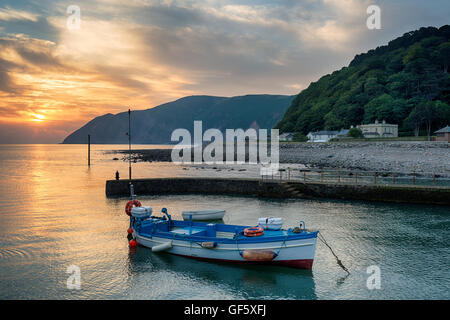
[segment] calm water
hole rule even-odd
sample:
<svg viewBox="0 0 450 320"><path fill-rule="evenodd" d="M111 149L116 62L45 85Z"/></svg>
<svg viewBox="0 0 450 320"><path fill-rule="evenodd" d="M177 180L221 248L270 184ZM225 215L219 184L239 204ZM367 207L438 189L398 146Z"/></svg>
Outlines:
<svg viewBox="0 0 450 320"><path fill-rule="evenodd" d="M126 238L127 218L123 210L127 199L106 199L105 194L105 180L112 178L117 169L126 178L128 167L127 162L111 160L115 156L105 152L109 150L122 149L127 146L92 146L92 164L89 169L86 164L86 146L71 145L0 145L0 299L348 299L449 299L450 277L450 209L443 207L397 205L327 200L272 200L238 197L189 195L140 197L141 202L152 206L155 213L166 207L177 218L181 210L221 207L227 210L226 222L240 224L254 224L260 216L279 216L284 218L286 226L297 224L299 220L304 220L308 228L319 229L352 274L348 275L337 266L333 256L322 243L318 243L313 269L309 271L277 267L247 267L203 262L162 254L152 254L150 250L140 247L130 251ZM243 176L243 172L220 169L185 168L165 163L135 163L133 167L134 177L152 177L206 175ZM376 264L381 270L381 289L369 290L366 285L367 268ZM69 275L65 272L70 265L77 265L81 271L81 290L68 290L66 284Z"/></svg>

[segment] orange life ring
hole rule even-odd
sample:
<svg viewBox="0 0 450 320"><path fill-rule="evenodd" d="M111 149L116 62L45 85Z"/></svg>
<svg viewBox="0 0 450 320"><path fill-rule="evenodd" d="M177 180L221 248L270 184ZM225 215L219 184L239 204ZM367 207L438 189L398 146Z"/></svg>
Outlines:
<svg viewBox="0 0 450 320"><path fill-rule="evenodd" d="M136 207L141 207L141 203L137 200L130 200L126 205L125 211L128 216L131 216L131 211L134 205Z"/></svg>
<svg viewBox="0 0 450 320"><path fill-rule="evenodd" d="M244 235L248 237L251 237L260 236L264 234L264 232L263 228L259 227L249 227L244 229Z"/></svg>

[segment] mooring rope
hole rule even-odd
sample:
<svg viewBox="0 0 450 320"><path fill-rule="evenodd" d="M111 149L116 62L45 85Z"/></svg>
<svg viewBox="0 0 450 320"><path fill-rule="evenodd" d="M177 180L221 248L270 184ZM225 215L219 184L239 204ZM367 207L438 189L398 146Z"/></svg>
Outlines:
<svg viewBox="0 0 450 320"><path fill-rule="evenodd" d="M343 265L341 261L337 256L332 249L328 244L324 238L320 233L318 233L318 237L330 250L332 254L333 254L337 261L337 264L345 271L349 274L351 274L350 273L347 268Z"/></svg>
<svg viewBox="0 0 450 320"><path fill-rule="evenodd" d="M279 254L283 246L285 246L286 240L288 236L286 233L286 236L285 236L283 241L280 247L276 253L275 252L275 256L276 258Z"/></svg>

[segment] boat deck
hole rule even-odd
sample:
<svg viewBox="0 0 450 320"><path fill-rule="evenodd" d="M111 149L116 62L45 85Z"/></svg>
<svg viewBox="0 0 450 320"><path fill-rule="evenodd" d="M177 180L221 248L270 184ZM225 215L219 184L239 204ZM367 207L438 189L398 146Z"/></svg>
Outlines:
<svg viewBox="0 0 450 320"><path fill-rule="evenodd" d="M316 232L312 232L304 231L300 233L294 233L291 229L269 230L265 230L263 235L255 237L248 237L243 234L244 229L252 226L244 226L220 224L200 222L172 220L169 227L168 220L158 219L144 220L141 228L140 233L150 235L157 235L162 237L175 239L178 238L186 240L190 238L197 241L236 241L236 240L248 242L282 241L287 239L316 237Z"/></svg>

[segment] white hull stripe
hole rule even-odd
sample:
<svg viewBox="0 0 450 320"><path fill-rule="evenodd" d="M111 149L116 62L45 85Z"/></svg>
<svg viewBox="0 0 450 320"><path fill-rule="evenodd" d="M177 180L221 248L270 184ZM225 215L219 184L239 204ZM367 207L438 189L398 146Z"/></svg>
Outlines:
<svg viewBox="0 0 450 320"><path fill-rule="evenodd" d="M280 249L280 246L277 246L273 247L259 247L241 248L243 247L235 248L225 248L217 247L213 249L204 249L207 250L229 250L234 251L251 250L274 249ZM301 247L304 246L312 246L316 244L314 243L310 243L290 244L286 244L286 243L281 246L283 248ZM172 241L172 239L168 239L165 241L159 241L155 240L152 238L148 238L138 235L137 236L138 240L139 238L146 241L154 242L158 244L162 244L167 242L168 241ZM179 247L184 247L191 248L192 246L191 244L196 244L201 248L202 248L201 243L195 242L188 242L191 243L189 245L174 243L176 242L172 242L172 246L174 247L178 246ZM176 240L178 241L182 241L184 240ZM226 244L229 245L233 245L231 244Z"/></svg>

